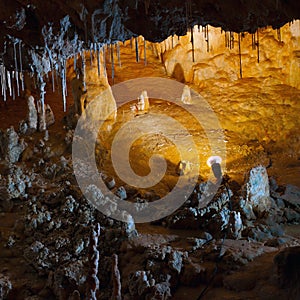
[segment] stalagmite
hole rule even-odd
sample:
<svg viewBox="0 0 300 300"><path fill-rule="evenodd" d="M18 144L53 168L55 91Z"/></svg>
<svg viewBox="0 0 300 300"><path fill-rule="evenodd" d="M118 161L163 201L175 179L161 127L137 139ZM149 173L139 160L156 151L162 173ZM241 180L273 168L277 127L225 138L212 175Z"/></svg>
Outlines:
<svg viewBox="0 0 300 300"><path fill-rule="evenodd" d="M150 107L149 100L147 93L147 91L146 90L142 91L142 92L140 96L141 101L143 104L143 110L146 112L148 112Z"/></svg>
<svg viewBox="0 0 300 300"><path fill-rule="evenodd" d="M30 95L27 100L28 108L28 113L27 117L28 127L35 130L37 129L38 117L37 111L35 105L35 104L33 96Z"/></svg>
<svg viewBox="0 0 300 300"><path fill-rule="evenodd" d="M112 275L113 289L113 293L111 299L112 300L120 300L122 299L121 292L121 285L120 272L118 266L118 256L117 254L113 254L112 261Z"/></svg>
<svg viewBox="0 0 300 300"><path fill-rule="evenodd" d="M139 62L139 50L138 46L139 48L138 43L138 37L136 37L135 40L135 46L136 58L136 62Z"/></svg>
<svg viewBox="0 0 300 300"><path fill-rule="evenodd" d="M191 90L190 90L189 86L185 85L183 89L182 95L181 97L181 101L185 104L190 104L188 105L192 104Z"/></svg>
<svg viewBox="0 0 300 300"><path fill-rule="evenodd" d="M15 66L15 70L17 89L17 93L18 97L20 95L19 92L19 83L18 68L17 58L16 49L16 43L18 42L14 41L13 44L14 60Z"/></svg>
<svg viewBox="0 0 300 300"><path fill-rule="evenodd" d="M98 274L99 258L100 255L98 249L97 250L98 244L98 240L100 236L100 226L98 223L92 230L90 238L89 249L89 255L88 253L89 261L89 272L87 278L87 284L86 291L87 299L91 300L95 300L97 299L97 295L96 295L99 288L99 280L97 274Z"/></svg>
<svg viewBox="0 0 300 300"><path fill-rule="evenodd" d="M24 83L23 70L22 55L22 44L20 40L19 45L19 52L20 68L20 72L21 86L23 92L24 90Z"/></svg>
<svg viewBox="0 0 300 300"><path fill-rule="evenodd" d="M239 54L239 58L240 74L241 79L242 77L242 64L241 49L241 33L238 33L238 38Z"/></svg>

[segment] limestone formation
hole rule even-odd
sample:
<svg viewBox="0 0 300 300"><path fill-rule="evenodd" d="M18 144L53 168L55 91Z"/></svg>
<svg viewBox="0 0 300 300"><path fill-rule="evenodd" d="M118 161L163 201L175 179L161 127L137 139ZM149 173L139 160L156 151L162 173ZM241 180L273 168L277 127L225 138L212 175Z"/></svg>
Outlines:
<svg viewBox="0 0 300 300"><path fill-rule="evenodd" d="M12 163L18 162L21 156L21 155L25 149L26 145L23 139L20 139L18 135L15 131L13 127L9 127L5 132L0 131L0 158L5 159L7 162Z"/></svg>
<svg viewBox="0 0 300 300"><path fill-rule="evenodd" d="M30 129L34 129L35 131L37 129L38 117L36 107L35 105L33 96L30 95L27 99L28 107L28 114L27 118L28 126Z"/></svg>
<svg viewBox="0 0 300 300"><path fill-rule="evenodd" d="M193 102L192 103L191 91L189 87L190 86L185 85L183 89L182 95L181 98L182 103L187 104L192 104Z"/></svg>
<svg viewBox="0 0 300 300"><path fill-rule="evenodd" d="M111 300L120 300L122 299L121 292L121 281L120 272L118 266L118 258L117 254L114 254L112 258L112 277L113 287L113 291L112 295Z"/></svg>
<svg viewBox="0 0 300 300"><path fill-rule="evenodd" d="M269 180L266 168L263 166L258 166L250 170L247 182L245 186L246 197L246 201L250 203L257 214L263 213L267 211L271 208L272 204L270 197Z"/></svg>

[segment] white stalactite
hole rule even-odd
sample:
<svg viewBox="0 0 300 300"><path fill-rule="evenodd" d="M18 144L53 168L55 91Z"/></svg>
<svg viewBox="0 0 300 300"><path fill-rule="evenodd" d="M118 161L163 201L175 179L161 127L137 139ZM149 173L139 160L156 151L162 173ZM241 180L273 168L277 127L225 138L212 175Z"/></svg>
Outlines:
<svg viewBox="0 0 300 300"><path fill-rule="evenodd" d="M16 97L15 92L14 80L15 76L15 71L12 71L12 77L11 75L12 83L12 95L14 101L15 99L15 95Z"/></svg>
<svg viewBox="0 0 300 300"><path fill-rule="evenodd" d="M19 45L19 52L20 68L20 72L21 86L23 92L24 90L24 81L23 70L22 55L22 43L20 40Z"/></svg>
<svg viewBox="0 0 300 300"><path fill-rule="evenodd" d="M1 64L0 67L0 73L1 81L1 85L2 95L5 102L6 100L6 91L7 87L6 82L6 72L4 64Z"/></svg>
<svg viewBox="0 0 300 300"><path fill-rule="evenodd" d="M10 72L11 71L7 70L7 80L9 91L10 98L12 95L12 85Z"/></svg>
<svg viewBox="0 0 300 300"><path fill-rule="evenodd" d="M98 74L99 78L101 74L100 65L100 44L97 44L97 62Z"/></svg>
<svg viewBox="0 0 300 300"><path fill-rule="evenodd" d="M18 97L20 95L19 90L19 80L18 67L17 56L16 49L16 45L17 41L14 41L13 44L14 59L15 69L15 75L17 87L17 93Z"/></svg>
<svg viewBox="0 0 300 300"><path fill-rule="evenodd" d="M84 90L86 90L86 65L85 58L85 54L84 49L81 53L82 63L82 68L83 82Z"/></svg>

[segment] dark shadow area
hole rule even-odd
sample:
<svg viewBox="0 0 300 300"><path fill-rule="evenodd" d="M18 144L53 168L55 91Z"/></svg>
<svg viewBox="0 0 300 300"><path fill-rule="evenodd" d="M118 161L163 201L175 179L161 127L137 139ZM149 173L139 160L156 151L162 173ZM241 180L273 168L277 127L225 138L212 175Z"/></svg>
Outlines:
<svg viewBox="0 0 300 300"><path fill-rule="evenodd" d="M185 83L185 79L184 72L182 66L178 63L177 63L174 68L172 75L172 77L179 81L179 82L184 83Z"/></svg>

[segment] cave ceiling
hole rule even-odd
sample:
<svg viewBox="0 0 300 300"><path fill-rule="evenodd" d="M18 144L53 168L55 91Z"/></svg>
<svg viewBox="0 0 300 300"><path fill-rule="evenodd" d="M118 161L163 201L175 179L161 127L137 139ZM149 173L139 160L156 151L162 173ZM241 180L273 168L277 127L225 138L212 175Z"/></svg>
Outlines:
<svg viewBox="0 0 300 300"><path fill-rule="evenodd" d="M8 69L13 66L13 54L10 46L17 41L22 41L22 46L33 51L42 51L45 47L45 42L49 36L58 36L55 44L52 38L52 49L60 50L59 39L73 41L74 47L73 52L96 44L111 43L118 40L123 41L133 36L143 35L149 41L158 42L173 34L184 35L189 27L196 25L211 25L227 31L242 32L254 32L261 27L270 26L277 28L300 17L300 2L292 0L268 0L264 1L258 0L247 1L243 0L201 0L193 1L139 0L119 1L115 0L91 1L68 0L64 1L58 0L45 1L37 0L20 0L16 1L6 0L1 0L0 15L0 57ZM24 57L24 67L26 68L27 62L31 60ZM80 46L75 42L80 41Z"/></svg>

